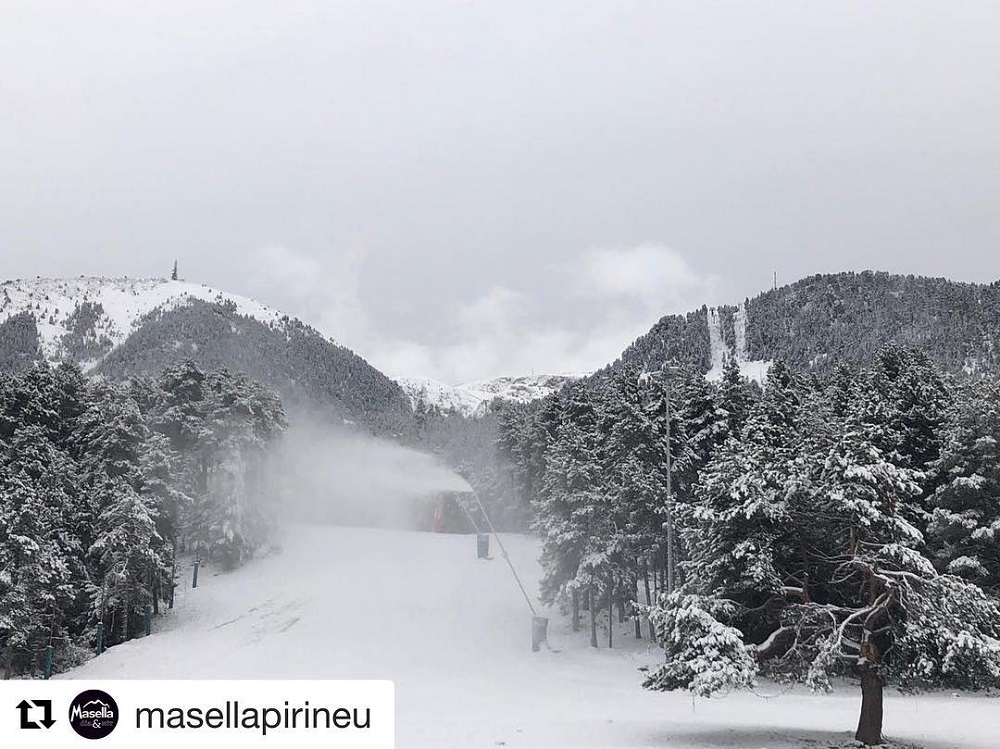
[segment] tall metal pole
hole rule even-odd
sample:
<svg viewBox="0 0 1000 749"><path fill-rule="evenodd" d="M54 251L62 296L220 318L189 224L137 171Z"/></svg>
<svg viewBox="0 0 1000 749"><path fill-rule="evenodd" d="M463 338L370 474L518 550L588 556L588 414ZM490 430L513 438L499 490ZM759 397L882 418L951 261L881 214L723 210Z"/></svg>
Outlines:
<svg viewBox="0 0 1000 749"><path fill-rule="evenodd" d="M674 570L674 559L675 555L673 511L671 453L671 383L669 369L665 372L666 412L666 485L667 501L666 505L667 515L667 588L668 594L674 592L675 587Z"/></svg>

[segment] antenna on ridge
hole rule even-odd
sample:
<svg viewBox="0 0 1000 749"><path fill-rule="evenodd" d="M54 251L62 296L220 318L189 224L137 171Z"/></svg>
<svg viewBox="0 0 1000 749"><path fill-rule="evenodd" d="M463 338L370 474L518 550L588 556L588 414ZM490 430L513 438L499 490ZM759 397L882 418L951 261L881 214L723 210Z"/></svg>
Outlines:
<svg viewBox="0 0 1000 749"><path fill-rule="evenodd" d="M178 264L177 260L175 260L171 277L171 281L175 281L179 280L178 275Z"/></svg>
<svg viewBox="0 0 1000 749"><path fill-rule="evenodd" d="M777 279L776 270L774 271L773 280L773 289L776 290L777 288Z"/></svg>

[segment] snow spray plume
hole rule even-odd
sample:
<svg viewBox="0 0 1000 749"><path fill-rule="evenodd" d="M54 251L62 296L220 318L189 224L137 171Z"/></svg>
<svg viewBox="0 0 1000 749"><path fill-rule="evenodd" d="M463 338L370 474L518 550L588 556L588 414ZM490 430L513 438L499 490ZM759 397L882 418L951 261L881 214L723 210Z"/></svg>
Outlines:
<svg viewBox="0 0 1000 749"><path fill-rule="evenodd" d="M298 421L287 432L278 461L281 465L279 499L286 520L349 525L404 528L415 527L439 494L450 492L468 493L472 489L465 480L441 464L432 456L366 435Z"/></svg>

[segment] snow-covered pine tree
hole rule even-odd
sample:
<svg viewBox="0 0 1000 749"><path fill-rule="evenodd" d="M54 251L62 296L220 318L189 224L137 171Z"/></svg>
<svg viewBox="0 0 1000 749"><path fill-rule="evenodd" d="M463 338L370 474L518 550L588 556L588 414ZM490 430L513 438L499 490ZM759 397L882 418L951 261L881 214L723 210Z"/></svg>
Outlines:
<svg viewBox="0 0 1000 749"><path fill-rule="evenodd" d="M7 667L16 671L30 671L39 666L39 656L47 644L54 644L62 652L68 623L72 618L82 584L80 567L71 556L79 550L79 543L64 516L71 503L67 493L72 477L69 461L49 440L42 426L33 425L18 430L6 444L0 463L0 643L7 649Z"/></svg>
<svg viewBox="0 0 1000 749"><path fill-rule="evenodd" d="M995 594L1000 593L1000 463L1000 384L991 376L969 382L960 388L949 412L940 457L932 466L938 485L928 501L927 541L931 557L939 571L957 575Z"/></svg>
<svg viewBox="0 0 1000 749"><path fill-rule="evenodd" d="M152 430L166 438L174 455L172 476L174 488L189 499L184 512L178 515L174 541L180 549L197 549L202 531L204 508L208 491L209 464L213 439L209 421L211 408L205 383L205 375L192 361L184 361L165 370L153 381L142 378L134 378L130 385L131 391Z"/></svg>
<svg viewBox="0 0 1000 749"><path fill-rule="evenodd" d="M889 348L880 354L872 368L866 398L880 398L888 409L885 436L887 443L880 446L899 464L923 472L939 457L942 428L950 399L948 392L940 375L921 351L896 348Z"/></svg>
<svg viewBox="0 0 1000 749"><path fill-rule="evenodd" d="M267 503L270 498L269 487L265 485L265 457L270 447L280 436L286 425L281 401L272 391L245 376L223 370L208 375L205 380L209 404L208 427L210 436L206 455L207 490L200 520L201 541L211 557L228 566L237 566L251 556L273 526L273 515Z"/></svg>
<svg viewBox="0 0 1000 749"><path fill-rule="evenodd" d="M674 377L673 391L676 405L672 410L678 421L676 431L672 426L673 488L680 502L690 502L694 500L694 488L699 474L729 433L736 420L730 425L728 411L723 415L718 404L715 392L712 386L701 373L689 367L683 367Z"/></svg>
<svg viewBox="0 0 1000 749"><path fill-rule="evenodd" d="M686 690L697 696L708 697L735 689L748 689L755 686L758 669L755 647L745 643L743 632L725 622L739 619L739 607L726 599L686 593L682 589L662 596L659 605L650 607L648 613L655 637L665 652L664 662L655 668L644 668L643 687L656 691Z"/></svg>
<svg viewBox="0 0 1000 749"><path fill-rule="evenodd" d="M573 604L574 622L577 618L580 595L587 595L591 618L592 645L596 647L596 604L599 594L607 585L612 573L604 541L610 534L607 491L603 474L602 445L598 421L599 415L587 385L576 383L569 387L562 402L563 410L554 438L546 453L542 495L534 502L535 518L533 527L543 539L540 561L542 566L541 599L547 603Z"/></svg>
<svg viewBox="0 0 1000 749"><path fill-rule="evenodd" d="M18 429L27 426L36 426L43 429L45 437L52 442L57 442L64 430L59 411L60 395L58 384L51 368L45 362L28 368L11 379L9 386L2 394L5 400L0 410L0 436L11 440Z"/></svg>
<svg viewBox="0 0 1000 749"><path fill-rule="evenodd" d="M548 449L555 439L564 406L562 394L558 392L545 398L538 404L530 404L523 406L505 404L499 413L499 428L498 449L511 467L515 484L521 495L522 503L530 507L535 502L543 499L545 490L544 480Z"/></svg>
<svg viewBox="0 0 1000 749"><path fill-rule="evenodd" d="M691 558L683 567L695 590L722 598L730 598L749 608L758 606L784 586L775 557L783 540L794 523L784 496L788 467L799 449L801 437L797 385L789 369L780 361L774 364L769 374L762 398L753 406L739 436L730 435L703 471L697 489L698 502L685 513L682 533Z"/></svg>
<svg viewBox="0 0 1000 749"><path fill-rule="evenodd" d="M685 590L661 600L650 614L667 655L666 664L646 677L650 689L691 689L703 696L750 684L759 668L826 689L834 675L857 675L862 683L862 709L855 738L870 746L881 742L883 687L891 682L912 686L975 688L1000 685L1000 602L957 576L939 574L923 552L923 536L912 521L922 478L905 452L893 448L899 412L887 399L866 397L851 399L842 425L831 431L815 418L799 419L797 448L806 454L793 460L761 460L760 444L775 448L791 423L780 415L793 413L794 391L776 392L771 383L743 431L746 449L730 438L706 470L694 519L707 539L695 547ZM731 551L741 543L737 531L744 522L746 540L768 544L753 564ZM825 412L836 414L835 391ZM787 512L794 524L775 523ZM763 411L772 417L755 424ZM799 529L809 529L804 543Z"/></svg>
<svg viewBox="0 0 1000 749"><path fill-rule="evenodd" d="M94 531L88 550L93 584L91 617L93 622L106 622L109 641L125 641L136 631L146 605L153 605L156 592L166 589L163 583L166 569L164 541L155 528L163 509L158 503L161 497L146 491L143 459L151 434L137 406L123 386L94 384L92 404L80 417L74 441L86 493L92 505Z"/></svg>
<svg viewBox="0 0 1000 749"><path fill-rule="evenodd" d="M162 555L163 542L156 530L155 511L150 502L125 480L105 475L97 478L91 488L100 498L102 509L96 523L95 540L89 551L99 576L94 580L97 587L93 600L94 620L106 622L109 641L127 641L137 632L137 625L147 605L152 605L158 581L166 568Z"/></svg>
<svg viewBox="0 0 1000 749"><path fill-rule="evenodd" d="M715 397L717 429L717 440L720 444L729 436L739 436L754 399L752 390L747 380L743 377L735 358L726 356L724 363L722 376L717 384Z"/></svg>
<svg viewBox="0 0 1000 749"><path fill-rule="evenodd" d="M857 394L857 378L858 373L845 363L841 363L835 370L830 387L830 398L832 409L838 418L844 418L850 409L851 405Z"/></svg>
<svg viewBox="0 0 1000 749"><path fill-rule="evenodd" d="M655 563L655 553L665 541L663 524L667 518L667 450L665 389L661 380L644 376L627 364L613 373L601 391L600 431L604 440L602 473L606 482L611 516L610 535L606 540L608 559L613 569L614 587L623 601L635 602L640 578L648 595L649 588L648 573ZM685 444L680 431L680 420L675 413L673 417L675 432L670 442L676 446ZM641 635L637 618L636 635Z"/></svg>
<svg viewBox="0 0 1000 749"><path fill-rule="evenodd" d="M0 650L6 653L5 671L30 673L37 669L46 644L54 645L57 668L76 660L79 647L93 645L94 626L105 608L110 608L108 638L113 642L136 630L144 606L170 594L169 565L181 527L191 527L187 490L208 486L208 468L237 454L244 463L239 477L245 489L237 498L242 538L260 540L262 499L268 495L266 460L285 422L279 400L269 391L245 379L220 374L211 381L228 385L204 387L205 376L196 367L182 365L156 381L141 377L127 387L86 380L77 366L39 364L11 376L0 373Z"/></svg>
<svg viewBox="0 0 1000 749"><path fill-rule="evenodd" d="M157 535L163 544L157 561L162 567L152 582L153 603L156 614L161 600L173 605L178 547L178 538L181 528L181 520L190 507L191 499L180 490L176 475L180 461L179 456L172 450L167 439L162 435L150 431L146 438L140 458L141 491L151 506L156 508L155 521Z"/></svg>

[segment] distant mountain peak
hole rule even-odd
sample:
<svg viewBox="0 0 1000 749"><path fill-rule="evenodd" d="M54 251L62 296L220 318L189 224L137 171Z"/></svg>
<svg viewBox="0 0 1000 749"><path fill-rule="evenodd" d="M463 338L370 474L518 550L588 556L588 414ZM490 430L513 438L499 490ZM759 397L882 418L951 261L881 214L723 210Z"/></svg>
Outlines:
<svg viewBox="0 0 1000 749"><path fill-rule="evenodd" d="M422 403L425 408L446 412L455 412L465 416L480 416L486 413L493 400L521 403L525 403L540 399L559 390L567 383L586 377L587 373L564 373L560 374L537 374L514 376L502 376L456 385L447 385L432 379L416 377L400 378L396 380L410 399L413 409Z"/></svg>
<svg viewBox="0 0 1000 749"><path fill-rule="evenodd" d="M0 325L16 315L27 314L33 317L38 331L41 354L47 361L56 362L69 358L77 359L86 370L94 369L109 352L119 346L138 328L143 318L157 310L166 311L189 303L194 300L235 305L236 312L269 325L280 324L287 316L247 297L226 293L208 286L159 278L139 279L116 277L40 278L14 279L0 283ZM72 347L78 343L85 345L90 356L82 359Z"/></svg>

